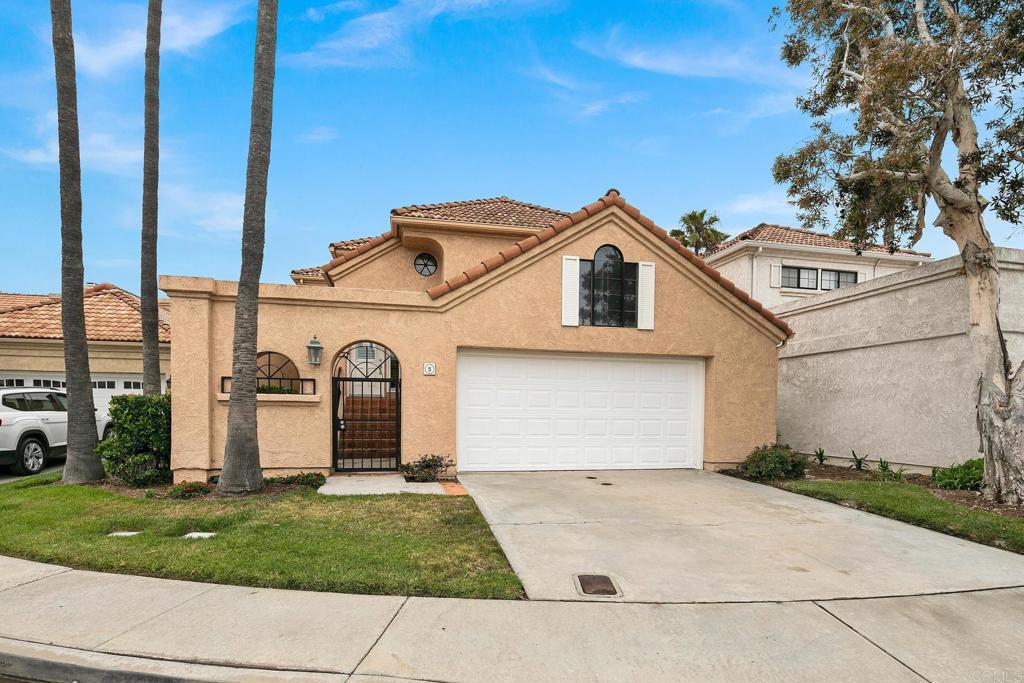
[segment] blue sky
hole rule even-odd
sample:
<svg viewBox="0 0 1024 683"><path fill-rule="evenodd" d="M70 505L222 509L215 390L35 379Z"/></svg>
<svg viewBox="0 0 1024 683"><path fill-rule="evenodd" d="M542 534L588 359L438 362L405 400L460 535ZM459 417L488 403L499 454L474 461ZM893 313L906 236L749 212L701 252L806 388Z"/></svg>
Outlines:
<svg viewBox="0 0 1024 683"><path fill-rule="evenodd" d="M614 188L664 227L673 226L682 212L703 207L717 212L732 235L761 221L796 223L783 191L771 181L772 160L808 135L807 119L791 106L803 80L777 60L778 35L767 30L769 4L728 0L612 2L553 0L282 0L264 277L266 282L287 282L290 269L326 262L328 241L386 232L392 206L502 195L572 211ZM239 269L241 216L251 88L255 2L243 0L164 0L159 272L236 279ZM145 1L74 0L83 160L86 280L110 281L137 292ZM0 1L0 291L50 292L59 290L59 214L55 108L48 2ZM955 244L933 228L918 247L941 257L955 253ZM990 217L989 224L997 243L1024 248L1024 236Z"/></svg>

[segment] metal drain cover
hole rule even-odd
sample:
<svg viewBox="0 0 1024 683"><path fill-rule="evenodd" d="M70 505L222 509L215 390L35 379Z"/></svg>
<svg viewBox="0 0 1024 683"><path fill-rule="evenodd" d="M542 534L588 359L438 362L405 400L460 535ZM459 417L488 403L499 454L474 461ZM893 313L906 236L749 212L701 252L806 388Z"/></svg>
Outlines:
<svg viewBox="0 0 1024 683"><path fill-rule="evenodd" d="M579 574L577 578L582 593L586 595L609 596L615 596L619 595L619 591L610 577L606 575L592 574Z"/></svg>

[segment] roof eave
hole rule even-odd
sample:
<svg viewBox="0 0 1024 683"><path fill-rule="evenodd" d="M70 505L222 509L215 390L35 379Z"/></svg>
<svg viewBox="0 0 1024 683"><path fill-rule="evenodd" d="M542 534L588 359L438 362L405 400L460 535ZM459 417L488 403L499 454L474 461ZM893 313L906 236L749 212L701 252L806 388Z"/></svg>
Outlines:
<svg viewBox="0 0 1024 683"><path fill-rule="evenodd" d="M727 256L735 254L747 248L764 248L815 253L840 254L857 257L897 261L932 261L931 255L898 253L892 254L885 252L867 251L857 254L852 248L840 247L829 247L786 243L760 240L743 240L723 250L705 258L709 264L720 261Z"/></svg>

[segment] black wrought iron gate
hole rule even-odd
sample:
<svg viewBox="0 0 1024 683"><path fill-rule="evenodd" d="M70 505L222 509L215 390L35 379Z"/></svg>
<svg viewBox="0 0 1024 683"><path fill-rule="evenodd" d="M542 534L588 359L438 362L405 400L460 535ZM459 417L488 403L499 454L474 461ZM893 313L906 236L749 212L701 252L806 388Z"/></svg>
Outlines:
<svg viewBox="0 0 1024 683"><path fill-rule="evenodd" d="M339 471L396 471L400 463L401 413L401 383L396 362L392 362L390 353L380 347L370 351L358 351L360 347L355 347L350 358L343 357L342 362L349 365L338 369L350 376L336 376L333 381L333 417L334 421L333 450L334 470ZM381 358L382 351L386 358Z"/></svg>

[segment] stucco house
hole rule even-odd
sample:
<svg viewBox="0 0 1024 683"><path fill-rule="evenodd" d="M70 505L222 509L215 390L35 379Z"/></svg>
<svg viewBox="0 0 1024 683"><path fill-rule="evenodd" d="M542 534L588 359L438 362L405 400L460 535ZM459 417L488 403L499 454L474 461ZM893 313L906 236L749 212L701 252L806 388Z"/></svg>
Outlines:
<svg viewBox="0 0 1024 683"><path fill-rule="evenodd" d="M261 284L259 296L258 413L262 467L269 473L390 470L430 452L452 456L459 471L730 467L776 434L777 347L792 333L788 326L612 191L572 214L502 197L393 209L387 233L372 239L332 244L327 264L293 271L294 285ZM174 379L172 467L176 481L206 479L221 469L230 386L232 325L236 282L164 275L160 287L169 295L175 336L170 368Z"/></svg>
<svg viewBox="0 0 1024 683"><path fill-rule="evenodd" d="M95 404L98 409L105 411L113 395L142 392L142 347L140 302L136 295L108 283L89 286L83 293L90 366ZM0 386L63 388L65 384L63 337L61 321L61 299L59 295L0 293ZM168 310L161 306L160 335L162 380L166 388L170 361L170 327Z"/></svg>
<svg viewBox="0 0 1024 683"><path fill-rule="evenodd" d="M792 326L796 334L780 351L778 426L781 439L806 454L822 447L830 458L849 458L851 449L875 462L879 457L915 470L948 465L979 456L975 412L979 369L971 354L968 336L970 325L968 291L959 255L776 308L774 312ZM1001 279L1000 321L1010 356L1018 364L1024 356L1024 250L1002 248L997 250Z"/></svg>
<svg viewBox="0 0 1024 683"><path fill-rule="evenodd" d="M888 247L877 245L865 245L858 254L853 243L822 233L779 225L762 223L720 244L704 257L706 261L747 293L771 309L812 296L919 266L932 261L929 254L901 248L890 254Z"/></svg>

